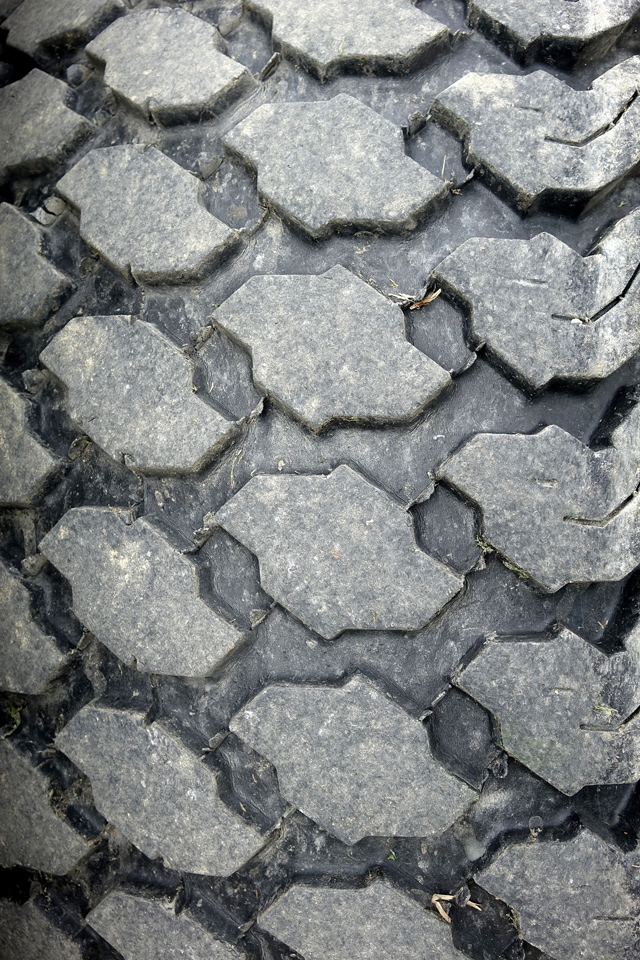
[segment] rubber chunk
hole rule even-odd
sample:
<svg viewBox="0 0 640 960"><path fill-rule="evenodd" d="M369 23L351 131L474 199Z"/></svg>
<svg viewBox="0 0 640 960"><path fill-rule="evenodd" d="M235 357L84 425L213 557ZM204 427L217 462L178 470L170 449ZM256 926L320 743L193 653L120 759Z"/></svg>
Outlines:
<svg viewBox="0 0 640 960"><path fill-rule="evenodd" d="M79 428L83 430L113 458L143 472L189 472L197 469L229 440L236 430L234 423L224 418L193 391L194 363L152 325L129 316L78 317L67 324L40 355L41 360L68 388L69 413Z"/></svg>
<svg viewBox="0 0 640 960"><path fill-rule="evenodd" d="M539 71L523 76L469 73L437 95L432 104L431 116L463 141L465 161L486 174L489 182L495 189L501 188L518 209L524 212L556 201L581 206L592 197L635 169L640 148L640 101L638 95L640 80L640 57L633 57L616 65L592 83L590 90L577 90L548 73Z"/></svg>
<svg viewBox="0 0 640 960"><path fill-rule="evenodd" d="M360 73L376 70L403 74L415 66L451 36L449 28L427 14L425 9L416 9L412 0L317 0L313 3L301 3L296 0L249 0L246 6L271 24L274 48L292 59L300 61L308 70L323 80L344 70L357 69Z"/></svg>
<svg viewBox="0 0 640 960"><path fill-rule="evenodd" d="M638 853L622 853L585 829L574 839L566 843L551 842L510 846L485 870L477 877L477 882L495 896L508 903L517 914L519 927L525 940L551 956L569 960L633 960L640 950L640 880L637 869Z"/></svg>
<svg viewBox="0 0 640 960"><path fill-rule="evenodd" d="M477 793L444 769L431 755L426 728L379 692L370 682L357 676L338 689L317 686L269 686L232 719L230 728L275 765L282 795L322 827L346 843L354 844L366 836L436 836L452 824L477 797Z"/></svg>
<svg viewBox="0 0 640 960"><path fill-rule="evenodd" d="M411 518L402 507L347 466L339 466L328 476L255 476L216 514L216 521L259 557L261 583L265 591L327 640L348 629L407 630L419 628L435 616L462 587L463 581L449 568L428 556L416 546Z"/></svg>
<svg viewBox="0 0 640 960"><path fill-rule="evenodd" d="M252 353L254 383L313 429L320 429L332 420L349 419L373 422L394 422L412 419L450 383L450 374L406 341L403 311L340 265L319 276L254 276L217 309L213 320Z"/></svg>
<svg viewBox="0 0 640 960"><path fill-rule="evenodd" d="M263 844L263 838L220 800L215 776L178 740L156 723L145 724L143 715L88 705L77 714L56 738L56 744L90 779L97 809L150 858L161 856L170 868L226 877L254 855Z"/></svg>
<svg viewBox="0 0 640 960"><path fill-rule="evenodd" d="M86 47L89 56L106 65L104 81L131 106L157 122L165 124L200 119L205 111L218 111L241 94L250 91L255 84L248 70L219 51L220 36L214 27L178 8L143 10L118 19Z"/></svg>
<svg viewBox="0 0 640 960"><path fill-rule="evenodd" d="M127 527L109 508L83 507L69 510L40 543L41 552L72 582L74 610L79 619L124 662L135 659L139 670L176 675L205 676L242 640L242 633L207 606L198 595L195 566L142 517Z"/></svg>
<svg viewBox="0 0 640 960"><path fill-rule="evenodd" d="M258 192L263 201L296 226L318 239L344 227L377 230L410 230L416 227L416 218L447 191L445 184L405 154L401 129L349 95L341 94L331 100L318 102L263 104L224 137L224 146L258 171Z"/></svg>
<svg viewBox="0 0 640 960"><path fill-rule="evenodd" d="M151 282L176 281L197 277L210 270L212 263L239 235L208 212L201 201L201 181L154 148L142 152L131 144L92 150L57 183L57 191L80 211L80 229L82 237L110 263L126 275L130 272L136 280Z"/></svg>

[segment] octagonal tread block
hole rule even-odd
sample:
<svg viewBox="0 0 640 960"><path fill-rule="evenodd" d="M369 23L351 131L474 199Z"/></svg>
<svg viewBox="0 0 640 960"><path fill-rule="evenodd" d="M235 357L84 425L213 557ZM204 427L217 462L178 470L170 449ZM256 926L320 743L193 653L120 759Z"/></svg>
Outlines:
<svg viewBox="0 0 640 960"><path fill-rule="evenodd" d="M0 955L11 960L52 960L83 960L83 954L80 945L72 941L59 929L50 922L43 912L39 910L32 900L21 904L7 900L0 900Z"/></svg>
<svg viewBox="0 0 640 960"><path fill-rule="evenodd" d="M410 421L451 382L449 373L406 341L403 310L343 267L336 266L319 276L253 276L215 311L214 322L251 352L255 385L264 390L312 429L320 429L332 420L351 419L374 422Z"/></svg>
<svg viewBox="0 0 640 960"><path fill-rule="evenodd" d="M410 515L395 501L344 464L327 476L260 475L253 478L216 513L216 521L259 558L261 586L279 603L328 640L349 629L416 630L432 619L463 586L463 580L447 567L418 549Z"/></svg>
<svg viewBox="0 0 640 960"><path fill-rule="evenodd" d="M308 960L437 960L461 960L463 955L453 946L450 928L419 904L382 881L376 881L364 889L343 889L296 886L290 889L258 919L260 926Z"/></svg>
<svg viewBox="0 0 640 960"><path fill-rule="evenodd" d="M0 378L0 409L4 415L0 418L0 506L28 506L39 493L47 479L58 466L58 462L32 434L28 424L28 400L19 394Z"/></svg>
<svg viewBox="0 0 640 960"><path fill-rule="evenodd" d="M0 328L7 329L37 325L46 319L72 285L70 280L47 260L41 253L43 234L39 227L26 218L15 207L3 202L0 206L0 279Z"/></svg>
<svg viewBox="0 0 640 960"><path fill-rule="evenodd" d="M489 182L502 188L507 198L521 211L531 210L540 202L564 201L581 205L637 167L640 150L640 102L638 95L640 80L640 57L633 57L618 64L593 82L589 90L577 90L547 72L539 71L523 76L469 73L437 95L432 104L432 117L463 141L466 161L489 175Z"/></svg>
<svg viewBox="0 0 640 960"><path fill-rule="evenodd" d="M509 847L475 879L485 889L508 904L517 914L519 928L524 939L550 956L567 960L634 960L640 953L640 875L637 869L638 853L623 853L586 830L568 842L550 842L518 844Z"/></svg>
<svg viewBox="0 0 640 960"><path fill-rule="evenodd" d="M640 406L636 406L613 434L611 446L594 450L555 425L529 435L477 434L440 467L439 474L482 508L484 537L499 552L551 593L570 582L619 581L640 563L640 499L634 495L640 478Z"/></svg>
<svg viewBox="0 0 640 960"><path fill-rule="evenodd" d="M68 387L68 410L74 422L114 459L144 472L186 472L197 470L236 433L236 427L193 392L193 362L152 325L129 316L105 316L101 317L79 317L70 321L49 344L40 356L41 361Z"/></svg>
<svg viewBox="0 0 640 960"><path fill-rule="evenodd" d="M527 63L541 58L566 67L587 56L592 60L606 54L640 9L640 0L607 0L606 4L598 0L581 0L572 4L564 3L559 4L554 0L539 0L534 4L522 4L514 0L469 0L467 12L470 25L496 40L513 55Z"/></svg>
<svg viewBox="0 0 640 960"><path fill-rule="evenodd" d="M0 641L1 664L0 669L0 690L4 691L31 694L38 694L49 678L66 659L50 637L43 633L34 621L31 614L29 593L17 577L13 576L4 564L0 562L0 621L3 625Z"/></svg>
<svg viewBox="0 0 640 960"><path fill-rule="evenodd" d="M60 161L91 132L92 126L86 119L67 107L64 102L69 88L65 83L37 69L33 69L25 77L0 89L0 112L3 121L0 130L0 179L15 175L28 176L43 173Z"/></svg>
<svg viewBox="0 0 640 960"><path fill-rule="evenodd" d="M422 723L391 702L364 678L355 677L342 687L273 685L266 688L232 719L230 729L276 766L281 794L315 822L346 843L354 844L366 836L436 836L446 829L478 798L475 791L446 771L431 755L427 731Z"/></svg>
<svg viewBox="0 0 640 960"><path fill-rule="evenodd" d="M323 80L345 69L365 71L378 70L403 74L424 60L433 49L442 45L451 35L449 28L415 7L413 0L319 0L312 4L301 4L295 0L250 0L245 5L271 25L274 48L289 57L302 63L305 68Z"/></svg>
<svg viewBox="0 0 640 960"><path fill-rule="evenodd" d="M640 717L632 717L640 704L640 651L622 652L608 656L567 629L551 637L489 640L456 680L457 684L497 717L505 750L543 779L567 795L573 795L585 785L631 783L640 778Z"/></svg>
<svg viewBox="0 0 640 960"><path fill-rule="evenodd" d="M534 388L541 388L554 379L578 381L599 380L612 374L640 348L640 278L637 273L640 262L640 209L619 221L590 255L583 258L550 234L542 233L530 240L471 238L438 265L434 272L435 280L468 308L473 339L478 343L486 343L496 358Z"/></svg>
<svg viewBox="0 0 640 960"><path fill-rule="evenodd" d="M40 550L72 584L74 613L92 633L126 663L135 657L138 669L150 672L184 676L204 676L220 663L242 638L242 634L230 623L218 616L198 595L196 571L192 563L142 517L128 526L108 507L81 507L69 510L40 543Z"/></svg>
<svg viewBox="0 0 640 960"><path fill-rule="evenodd" d="M148 282L177 281L200 277L240 235L207 211L201 200L201 181L153 147L143 152L132 144L91 150L56 184L60 194L80 211L80 231L83 239L111 264L126 275L130 271L135 279Z"/></svg>
<svg viewBox="0 0 640 960"><path fill-rule="evenodd" d="M416 218L448 190L443 182L405 154L403 134L400 128L357 100L344 93L328 101L263 104L224 137L224 146L258 172L258 190L263 201L296 226L317 238L328 236L332 230L343 228L407 230L416 227Z"/></svg>
<svg viewBox="0 0 640 960"><path fill-rule="evenodd" d="M170 868L192 873L222 876L230 875L255 854L264 842L260 834L225 805L219 796L215 776L179 740L156 723L146 724L143 716L126 711L88 705L76 714L56 738L56 744L90 779L96 808L149 858L161 856Z"/></svg>
<svg viewBox="0 0 640 960"><path fill-rule="evenodd" d="M4 738L0 743L0 820L2 827L0 834L0 866L7 867L18 865L56 875L65 875L89 849L88 844L65 822L56 815L49 801L50 784L46 777L12 746L10 740Z"/></svg>
<svg viewBox="0 0 640 960"><path fill-rule="evenodd" d="M85 38L94 34L108 21L128 8L123 0L23 0L4 22L3 29L10 31L6 43L33 57L41 47L54 44L76 45Z"/></svg>
<svg viewBox="0 0 640 960"><path fill-rule="evenodd" d="M104 77L106 83L133 108L163 124L200 119L205 111L218 111L243 93L249 91L256 83L245 67L226 56L218 49L220 41L218 32L213 26L179 8L142 10L118 19L86 47L88 56L106 65Z"/></svg>
<svg viewBox="0 0 640 960"><path fill-rule="evenodd" d="M192 919L185 910L176 915L174 906L165 901L155 900L129 894L117 890L109 893L87 916L87 923L127 960L156 960L160 957L164 960L237 960L245 954L228 944L217 940L203 927Z"/></svg>

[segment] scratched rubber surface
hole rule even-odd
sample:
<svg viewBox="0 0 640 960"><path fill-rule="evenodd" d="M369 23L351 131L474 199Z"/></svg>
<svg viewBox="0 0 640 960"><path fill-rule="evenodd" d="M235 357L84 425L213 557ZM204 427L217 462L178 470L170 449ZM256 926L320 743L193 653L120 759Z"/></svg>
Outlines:
<svg viewBox="0 0 640 960"><path fill-rule="evenodd" d="M637 0L546 0L531 7L508 0L316 0L193 0L180 4L128 0L3 0L0 4L0 737L0 956L14 960L204 958L267 960L632 960L640 956L640 500L640 38Z"/></svg>

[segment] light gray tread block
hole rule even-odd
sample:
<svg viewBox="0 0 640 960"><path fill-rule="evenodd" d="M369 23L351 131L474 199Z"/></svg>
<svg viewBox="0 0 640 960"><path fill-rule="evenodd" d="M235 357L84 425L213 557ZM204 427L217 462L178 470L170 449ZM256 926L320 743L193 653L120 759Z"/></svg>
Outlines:
<svg viewBox="0 0 640 960"><path fill-rule="evenodd" d="M229 944L217 940L184 911L176 914L174 906L166 901L137 896L114 889L87 915L87 923L120 953L127 960L223 960L237 960L245 954Z"/></svg>
<svg viewBox="0 0 640 960"><path fill-rule="evenodd" d="M80 231L83 239L111 264L126 275L131 273L136 280L150 282L179 281L201 277L238 237L237 233L207 211L201 199L202 184L197 178L153 147L143 151L129 144L91 150L56 184L59 193L80 211Z"/></svg>
<svg viewBox="0 0 640 960"><path fill-rule="evenodd" d="M0 900L0 954L8 960L71 960L83 960L81 947L50 922L42 911L31 900L21 904L7 900Z"/></svg>
<svg viewBox="0 0 640 960"><path fill-rule="evenodd" d="M17 577L10 573L5 564L0 563L0 641L0 691L38 694L49 678L61 665L65 658L52 639L44 633L34 621L31 613L29 593Z"/></svg>
<svg viewBox="0 0 640 960"><path fill-rule="evenodd" d="M585 583L622 580L640 561L640 500L635 494L640 477L640 406L636 406L613 434L611 446L593 450L555 424L532 434L477 434L442 465L438 474L479 505L483 515L483 537L512 563L552 593L571 581Z"/></svg>
<svg viewBox="0 0 640 960"><path fill-rule="evenodd" d="M81 507L70 509L40 543L40 550L72 584L74 612L90 631L126 663L135 658L139 670L173 675L204 676L217 666L242 639L242 634L230 623L214 612L199 596L195 569L190 560L174 547L144 517L127 526L109 507Z"/></svg>
<svg viewBox="0 0 640 960"><path fill-rule="evenodd" d="M467 12L470 25L492 38L498 37L502 46L506 46L520 59L528 62L540 56L564 66L572 64L578 59L604 57L640 9L639 0L607 0L606 4L597 0L581 0L571 3L558 3L553 0L540 0L533 4L523 4L515 0L469 0Z"/></svg>
<svg viewBox="0 0 640 960"><path fill-rule="evenodd" d="M69 412L74 422L114 459L143 472L172 473L196 471L235 434L237 428L194 392L192 378L195 364L151 324L127 315L78 317L68 322L40 355L41 361L67 386Z"/></svg>
<svg viewBox="0 0 640 960"><path fill-rule="evenodd" d="M0 112L2 119L0 130L0 179L15 175L28 176L43 173L60 161L91 132L92 126L85 118L66 106L67 84L37 69L33 69L25 77L0 89Z"/></svg>
<svg viewBox="0 0 640 960"><path fill-rule="evenodd" d="M319 0L311 4L302 4L294 0L248 0L245 5L271 25L274 48L291 58L299 61L311 72L323 80L345 69L357 69L361 71L382 70L403 74L420 62L435 48L439 48L451 35L449 28L427 13L426 8L416 9L414 0Z"/></svg>
<svg viewBox="0 0 640 960"><path fill-rule="evenodd" d="M488 174L491 183L506 189L508 198L523 212L533 209L539 202L563 201L581 205L635 169L640 149L640 101L637 96L640 83L640 57L632 57L613 67L593 82L589 90L577 90L547 72L537 71L523 76L469 73L437 95L432 104L432 116L464 142L464 155L468 163Z"/></svg>
<svg viewBox="0 0 640 960"><path fill-rule="evenodd" d="M451 569L428 556L416 545L411 516L395 501L344 464L327 476L260 475L253 478L215 514L218 523L259 557L261 583L266 592L327 640L348 629L408 630L423 627L462 589L463 581Z"/></svg>
<svg viewBox="0 0 640 960"><path fill-rule="evenodd" d="M71 281L42 255L42 230L8 203L1 203L0 211L0 329L36 326L46 319L62 297L71 287Z"/></svg>
<svg viewBox="0 0 640 960"><path fill-rule="evenodd" d="M638 861L637 852L625 853L585 829L575 838L562 844L557 841L511 845L485 870L476 877L476 882L515 910L523 938L552 957L562 960L634 960L640 952L640 879L636 865Z"/></svg>
<svg viewBox="0 0 640 960"><path fill-rule="evenodd" d="M341 93L328 101L263 104L224 136L224 146L258 172L258 191L263 201L296 226L316 238L327 237L332 231L347 228L398 231L415 229L419 216L437 199L445 195L447 188L443 182L405 154L403 134L400 128L351 96Z"/></svg>
<svg viewBox="0 0 640 960"><path fill-rule="evenodd" d="M437 836L450 826L477 798L476 792L448 772L431 756L427 731L423 724L394 704L363 677L355 677L341 687L270 685L231 720L230 729L275 765L282 795L300 810L343 842L353 844L367 836Z"/></svg>
<svg viewBox="0 0 640 960"><path fill-rule="evenodd" d="M451 382L449 373L406 341L403 310L338 264L320 276L253 276L215 311L214 322L251 352L254 382L312 429L318 430L333 420L353 420L369 422L394 422L411 420Z"/></svg>
<svg viewBox="0 0 640 960"><path fill-rule="evenodd" d="M386 881L376 881L364 889L342 889L319 887L293 886L260 917L259 923L273 935L309 960L424 960L461 960L463 955L453 945L450 927L418 903L393 888Z"/></svg>
<svg viewBox="0 0 640 960"><path fill-rule="evenodd" d="M570 796L587 785L631 783L640 778L640 718L633 715L640 705L640 651L624 651L608 656L566 628L554 636L534 638L506 638L487 641L478 654L456 679L457 684L493 713L497 719L504 748L544 780Z"/></svg>
<svg viewBox="0 0 640 960"><path fill-rule="evenodd" d="M91 34L106 20L127 9L124 0L23 0L4 22L3 28L9 31L8 44L33 57L41 46L54 43L78 43L82 38Z"/></svg>
<svg viewBox="0 0 640 960"><path fill-rule="evenodd" d="M88 844L64 821L57 816L51 805L49 797L50 784L46 777L12 746L10 739L6 738L0 741L0 865L7 867L18 865L56 875L66 874L89 849Z"/></svg>
<svg viewBox="0 0 640 960"><path fill-rule="evenodd" d="M18 393L0 378L0 408L3 414L0 420L0 506L28 506L39 494L45 482L60 464L35 437L29 428L28 419L28 400Z"/></svg>
<svg viewBox="0 0 640 960"><path fill-rule="evenodd" d="M104 81L133 108L160 123L168 123L199 119L204 111L218 110L239 95L252 89L255 83L247 68L219 51L220 37L215 27L181 9L139 10L118 19L88 45L86 51L89 56L105 65Z"/></svg>
<svg viewBox="0 0 640 960"><path fill-rule="evenodd" d="M147 724L142 715L128 711L88 705L75 715L56 738L56 744L90 779L96 808L149 858L161 857L170 868L194 873L221 876L230 875L254 855L265 842L260 834L225 805L219 796L215 776L179 740L156 723Z"/></svg>
<svg viewBox="0 0 640 960"><path fill-rule="evenodd" d="M488 346L497 359L537 390L553 380L588 381L607 378L640 349L640 278L636 274L640 260L640 209L619 220L592 252L584 258L550 234L542 233L528 241L472 237L439 264L434 273L435 280L468 308L473 339Z"/></svg>

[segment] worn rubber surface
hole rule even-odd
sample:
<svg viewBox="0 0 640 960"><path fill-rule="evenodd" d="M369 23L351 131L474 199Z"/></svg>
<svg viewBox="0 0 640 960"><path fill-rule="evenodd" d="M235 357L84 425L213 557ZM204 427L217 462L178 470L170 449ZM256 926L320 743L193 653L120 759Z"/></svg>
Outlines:
<svg viewBox="0 0 640 960"><path fill-rule="evenodd" d="M255 960L637 960L640 956L640 353L640 3L633 1L426 0L190 0L182 4L109 0L1 0L0 91L0 958Z"/></svg>

